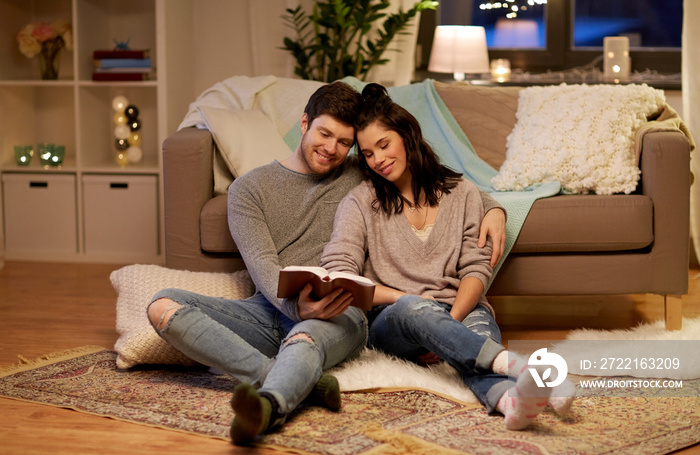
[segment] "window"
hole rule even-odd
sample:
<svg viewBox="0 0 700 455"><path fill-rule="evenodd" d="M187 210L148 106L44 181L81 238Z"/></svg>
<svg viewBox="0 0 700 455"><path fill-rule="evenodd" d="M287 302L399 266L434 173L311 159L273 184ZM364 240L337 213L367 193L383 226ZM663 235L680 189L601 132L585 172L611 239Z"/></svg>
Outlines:
<svg viewBox="0 0 700 455"><path fill-rule="evenodd" d="M632 71L654 70L663 74L681 73L681 38L684 0L550 0L545 5L543 0L441 0L438 11L432 15L423 13L421 28L429 30L419 36L424 51L423 62L429 61L424 49L429 51L432 40L432 31L435 25L481 25L486 27L490 58L506 58L510 60L512 67L532 72L559 71L585 65L602 55L603 37L621 35L629 36ZM509 19L506 14L517 13Z"/></svg>
<svg viewBox="0 0 700 455"><path fill-rule="evenodd" d="M487 42L490 49L546 49L546 39L545 20L546 0L530 1L531 5L526 1L504 0L502 1L484 1L466 2L472 4L472 25L477 25L485 27L487 36ZM441 21L444 17L441 13Z"/></svg>
<svg viewBox="0 0 700 455"><path fill-rule="evenodd" d="M603 1L580 0L575 1L573 23L573 48L595 47L600 48L603 44L603 37L608 36L628 36L631 49L643 50L658 49L680 49L681 41L683 6L682 0L668 0L661 2L654 0Z"/></svg>

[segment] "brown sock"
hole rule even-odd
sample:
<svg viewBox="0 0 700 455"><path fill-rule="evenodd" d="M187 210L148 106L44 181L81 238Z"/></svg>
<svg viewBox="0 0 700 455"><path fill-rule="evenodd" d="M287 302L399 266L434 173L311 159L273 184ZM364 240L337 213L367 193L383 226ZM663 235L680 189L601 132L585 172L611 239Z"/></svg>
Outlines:
<svg viewBox="0 0 700 455"><path fill-rule="evenodd" d="M312 405L325 407L333 411L338 411L341 407L341 399L340 388L337 379L330 374L324 373L318 381L307 398L307 402Z"/></svg>
<svg viewBox="0 0 700 455"><path fill-rule="evenodd" d="M255 388L249 384L241 383L235 389L231 403L235 416L230 429L230 435L235 445L248 445L252 443L258 435L264 432L268 428L272 411L272 407L270 401L266 398L261 396Z"/></svg>

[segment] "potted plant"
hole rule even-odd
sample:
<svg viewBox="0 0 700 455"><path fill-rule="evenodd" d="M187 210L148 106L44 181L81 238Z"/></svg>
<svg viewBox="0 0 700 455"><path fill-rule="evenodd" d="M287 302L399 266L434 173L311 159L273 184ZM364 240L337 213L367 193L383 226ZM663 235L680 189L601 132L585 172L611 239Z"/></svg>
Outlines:
<svg viewBox="0 0 700 455"><path fill-rule="evenodd" d="M410 21L421 11L438 7L438 1L417 1L407 12L400 8L397 13L386 14L385 10L390 6L391 0L319 0L314 3L312 13L308 14L301 6L287 10L283 19L295 32L294 38L285 37L283 49L290 51L296 60L295 74L304 79L331 82L346 76L353 76L364 81L372 66L385 64L388 60L382 57L394 37L402 32Z"/></svg>

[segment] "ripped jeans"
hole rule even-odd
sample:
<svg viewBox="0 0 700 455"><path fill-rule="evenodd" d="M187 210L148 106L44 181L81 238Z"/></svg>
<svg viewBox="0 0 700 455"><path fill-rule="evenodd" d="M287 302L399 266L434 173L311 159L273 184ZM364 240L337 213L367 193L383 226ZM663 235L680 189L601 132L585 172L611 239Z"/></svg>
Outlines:
<svg viewBox="0 0 700 455"><path fill-rule="evenodd" d="M155 329L165 341L192 359L202 364L220 369L241 381L249 383L275 398L278 404L276 425L282 423L288 413L295 409L311 391L325 369L332 367L344 360L358 355L365 345L367 334L367 321L363 311L351 306L341 315L330 320L313 319L297 322L286 317L260 293L244 300L233 300L205 296L177 289L166 289L157 293L151 301L168 298L182 305L172 316L162 330ZM296 335L302 335L290 341Z"/></svg>
<svg viewBox="0 0 700 455"><path fill-rule="evenodd" d="M415 361L422 355L432 352L455 368L461 375L464 382L490 413L495 412L498 401L506 390L515 385L515 379L506 375L495 374L490 368L497 354L506 349L500 344L501 338L500 331L491 312L484 305L479 305L461 322L454 319L449 313L451 305L416 296L402 296L394 304L383 307L376 307L370 315L369 346L373 348L410 361Z"/></svg>

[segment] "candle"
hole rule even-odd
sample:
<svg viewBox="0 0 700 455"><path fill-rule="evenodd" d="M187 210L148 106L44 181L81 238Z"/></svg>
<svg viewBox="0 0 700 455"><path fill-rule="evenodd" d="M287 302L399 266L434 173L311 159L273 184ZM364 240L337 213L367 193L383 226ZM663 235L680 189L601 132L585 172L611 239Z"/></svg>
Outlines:
<svg viewBox="0 0 700 455"><path fill-rule="evenodd" d="M629 78L630 70L629 45L629 39L626 37L614 36L614 37L604 37L604 78L608 81L618 82L625 81Z"/></svg>
<svg viewBox="0 0 700 455"><path fill-rule="evenodd" d="M511 72L510 63L509 59L493 59L490 66L490 70L492 78L499 82L504 82L509 80Z"/></svg>

